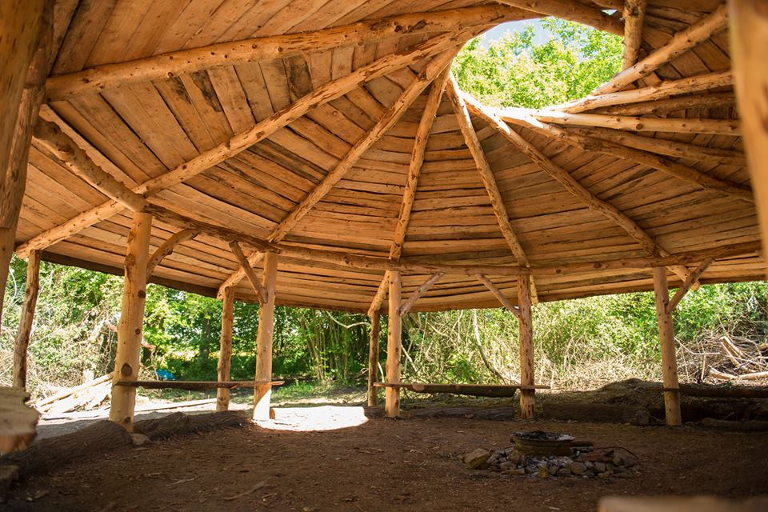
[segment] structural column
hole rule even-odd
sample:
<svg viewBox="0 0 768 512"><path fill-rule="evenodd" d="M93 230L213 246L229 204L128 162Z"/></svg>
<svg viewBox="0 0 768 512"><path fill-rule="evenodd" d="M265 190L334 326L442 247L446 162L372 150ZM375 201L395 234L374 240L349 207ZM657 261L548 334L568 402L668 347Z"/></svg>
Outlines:
<svg viewBox="0 0 768 512"><path fill-rule="evenodd" d="M0 68L0 157L0 318L2 314L3 297L15 241L16 227L25 189L27 161L31 135L31 128L37 117L43 94L43 87L49 68L52 39L51 15L53 2L42 0L3 0L0 4L0 53L3 64Z"/></svg>
<svg viewBox="0 0 768 512"><path fill-rule="evenodd" d="M27 368L28 350L35 310L39 289L40 252L35 250L29 253L26 282L25 298L18 330L15 341L14 356L13 379L13 387L26 388L27 384Z"/></svg>
<svg viewBox="0 0 768 512"><path fill-rule="evenodd" d="M666 271L665 267L655 267L654 272L654 284L656 300L656 311L661 345L662 367L666 424L672 426L677 426L682 424L680 397L674 339L674 330L669 303L669 297Z"/></svg>
<svg viewBox="0 0 768 512"><path fill-rule="evenodd" d="M269 252L264 254L263 265L263 287L265 294L264 300L260 307L257 340L257 348L255 382L254 389L254 407L253 420L270 420L271 381L272 375L272 348L274 325L275 294L277 271L277 253Z"/></svg>
<svg viewBox="0 0 768 512"><path fill-rule="evenodd" d="M517 288L519 313L518 317L519 331L520 375L520 383L523 387L520 391L520 418L529 419L534 417L535 391L532 387L534 383L533 331L531 309L530 279L529 275L525 274L519 276L517 280ZM524 386L530 386L530 389L525 389Z"/></svg>
<svg viewBox="0 0 768 512"><path fill-rule="evenodd" d="M402 332L401 317L399 312L401 297L401 271L392 270L390 274L388 302L389 308L386 371L386 383L391 384L400 383L401 336ZM397 417L400 413L400 388L386 387L385 404L385 412L388 417Z"/></svg>
<svg viewBox="0 0 768 512"><path fill-rule="evenodd" d="M233 328L234 316L234 287L228 287L224 289L222 299L222 315L221 324L220 347L217 371L217 377L219 382L230 381ZM227 411L230 399L230 390L226 388L217 388L217 411Z"/></svg>
<svg viewBox="0 0 768 512"><path fill-rule="evenodd" d="M380 318L380 313L376 311L369 316L371 325L370 330L368 368L368 379L367 402L369 407L373 407L377 405L378 398L376 389L374 386L377 377L379 350Z"/></svg>
<svg viewBox="0 0 768 512"><path fill-rule="evenodd" d="M132 432L136 391L135 387L114 385L119 381L137 381L140 367L140 352L143 335L143 326L147 279L146 269L149 258L149 247L152 218L150 214L136 212L128 239L128 247L125 262L125 274L121 316L117 331L118 340L114 371L110 415L110 419Z"/></svg>

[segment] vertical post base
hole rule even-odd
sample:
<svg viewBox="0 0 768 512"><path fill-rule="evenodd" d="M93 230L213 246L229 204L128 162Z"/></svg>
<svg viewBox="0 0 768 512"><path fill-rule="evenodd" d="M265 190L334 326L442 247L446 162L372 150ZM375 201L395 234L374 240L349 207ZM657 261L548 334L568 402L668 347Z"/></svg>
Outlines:
<svg viewBox="0 0 768 512"><path fill-rule="evenodd" d="M535 390L520 390L520 415L521 419L534 419L535 395Z"/></svg>
<svg viewBox="0 0 768 512"><path fill-rule="evenodd" d="M682 425L680 394L680 390L675 391L664 391L665 415L666 425L671 426L678 426Z"/></svg>
<svg viewBox="0 0 768 512"><path fill-rule="evenodd" d="M256 421L271 419L270 406L271 408L271 384L261 384L254 387L254 408L253 419Z"/></svg>
<svg viewBox="0 0 768 512"><path fill-rule="evenodd" d="M385 412L387 417L398 417L400 414L400 389L398 388L387 387L385 397Z"/></svg>

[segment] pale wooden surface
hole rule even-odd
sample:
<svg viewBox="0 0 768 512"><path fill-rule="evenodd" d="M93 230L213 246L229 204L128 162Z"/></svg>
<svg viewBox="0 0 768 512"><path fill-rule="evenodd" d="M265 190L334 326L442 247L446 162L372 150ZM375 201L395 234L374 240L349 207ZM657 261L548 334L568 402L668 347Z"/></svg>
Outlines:
<svg viewBox="0 0 768 512"><path fill-rule="evenodd" d="M754 497L743 500L729 500L721 498L705 496L685 497L623 497L609 496L601 499L598 506L598 512L763 512L768 509L768 497L762 496Z"/></svg>
<svg viewBox="0 0 768 512"><path fill-rule="evenodd" d="M36 435L36 427L39 417L38 412L23 404L29 395L23 389L17 388L0 387L0 455L14 451L23 450L33 441Z"/></svg>

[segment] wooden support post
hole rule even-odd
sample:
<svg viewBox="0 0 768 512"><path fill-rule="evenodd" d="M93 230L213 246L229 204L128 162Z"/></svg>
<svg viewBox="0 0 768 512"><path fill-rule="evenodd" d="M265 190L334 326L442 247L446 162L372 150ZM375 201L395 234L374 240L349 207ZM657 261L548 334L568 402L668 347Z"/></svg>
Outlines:
<svg viewBox="0 0 768 512"><path fill-rule="evenodd" d="M632 66L637 62L642 40L642 36L647 0L625 0L624 11L624 43L623 62L622 69L626 69Z"/></svg>
<svg viewBox="0 0 768 512"><path fill-rule="evenodd" d="M149 258L149 248L152 219L150 214L138 212L134 213L132 226L128 239L128 245L125 263L125 276L120 321L118 327L118 341L114 372L110 413L109 419L132 432L135 401L135 388L115 385L118 381L134 381L138 379L145 303L146 297L146 271Z"/></svg>
<svg viewBox="0 0 768 512"><path fill-rule="evenodd" d="M401 317L399 311L401 296L401 276L400 271L395 270L390 272L389 289L389 309L386 372L386 382L391 384L400 382L401 337L402 333ZM397 417L400 413L400 395L399 388L387 387L385 394L385 410L387 417Z"/></svg>
<svg viewBox="0 0 768 512"><path fill-rule="evenodd" d="M25 297L21 317L17 334L15 341L14 356L13 379L13 387L26 388L27 384L27 355L36 305L39 289L40 251L32 251L29 256L27 270Z"/></svg>
<svg viewBox="0 0 768 512"><path fill-rule="evenodd" d="M373 384L377 381L377 376L379 352L380 318L380 313L374 310L369 316L371 325L370 330L368 368L368 377L367 402L369 407L373 407L377 405L378 400L377 391Z"/></svg>
<svg viewBox="0 0 768 512"><path fill-rule="evenodd" d="M518 317L519 331L520 375L520 385L525 386L534 386L533 328L531 311L530 278L527 274L519 276L517 284L519 313ZM520 392L520 414L522 419L530 419L534 418L535 390L522 388Z"/></svg>
<svg viewBox="0 0 768 512"><path fill-rule="evenodd" d="M220 347L217 369L217 376L218 382L225 382L230 380L232 345L234 314L234 302L235 292L234 287L229 287L224 290L222 300L222 315L221 324ZM228 410L230 398L230 390L226 388L217 388L217 411L224 411Z"/></svg>
<svg viewBox="0 0 768 512"><path fill-rule="evenodd" d="M277 271L277 254L273 252L268 252L264 254L263 287L266 294L263 302L260 306L257 340L256 370L255 375L253 420L270 420L271 381L272 367L272 347L274 323L275 294Z"/></svg>
<svg viewBox="0 0 768 512"><path fill-rule="evenodd" d="M674 329L670 312L668 307L669 299L666 271L665 267L655 267L653 272L656 297L656 310L661 346L662 366L666 424L672 426L682 425L680 402L680 397L674 341Z"/></svg>
<svg viewBox="0 0 768 512"><path fill-rule="evenodd" d="M25 190L28 154L32 127L37 117L42 98L45 78L48 74L52 41L52 17L53 3L42 0L4 0L0 5L0 108L0 206L0 316L1 320L5 287L15 243L16 228Z"/></svg>
<svg viewBox="0 0 768 512"><path fill-rule="evenodd" d="M732 0L728 2L730 18L730 38L737 102L741 115L748 165L755 194L764 250L768 252L768 128L765 123L768 118L768 63L765 56L765 50L768 43L768 10L764 2L753 0Z"/></svg>

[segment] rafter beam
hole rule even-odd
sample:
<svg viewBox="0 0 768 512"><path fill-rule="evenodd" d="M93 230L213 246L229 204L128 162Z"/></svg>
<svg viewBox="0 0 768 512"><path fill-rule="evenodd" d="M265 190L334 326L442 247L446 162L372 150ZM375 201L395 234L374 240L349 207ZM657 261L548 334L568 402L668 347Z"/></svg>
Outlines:
<svg viewBox="0 0 768 512"><path fill-rule="evenodd" d="M452 75L447 85L447 91L455 112L459 126L479 173L501 232L518 263L523 266L528 266L529 262L524 250L511 224L505 204L494 175L475 131L464 99ZM537 303L537 294L535 288L532 292L533 301Z"/></svg>
<svg viewBox="0 0 768 512"><path fill-rule="evenodd" d="M267 294L259 278L248 259L243 252L238 242L233 240L228 244L240 265L242 270L247 277L257 295L259 302L263 304L266 300Z"/></svg>
<svg viewBox="0 0 768 512"><path fill-rule="evenodd" d="M498 0L503 4L549 16L553 16L591 26L598 29L619 35L624 35L623 25L621 21L608 15L599 9L585 5L581 3L569 0Z"/></svg>
<svg viewBox="0 0 768 512"><path fill-rule="evenodd" d="M687 109L711 109L725 107L735 107L736 99L732 91L720 92L700 93L693 95L680 96L664 99L598 108L592 112L610 115L627 115L631 116L653 114L666 114L675 111Z"/></svg>
<svg viewBox="0 0 768 512"><path fill-rule="evenodd" d="M509 142L524 154L541 169L562 185L569 192L589 208L601 214L619 226L633 239L640 244L644 251L650 256L661 255L665 252L650 235L633 220L611 204L598 198L593 194L566 170L554 163L532 144L521 136L500 119L491 113L486 113L479 104L468 102L473 113L491 126Z"/></svg>
<svg viewBox="0 0 768 512"><path fill-rule="evenodd" d="M557 138L568 144L586 151L599 152L647 166L666 173L693 184L704 190L715 190L745 201L753 201L751 189L747 186L725 181L703 173L688 166L649 152L631 148L626 146L602 139L577 135L556 126L539 121L536 117L518 109L514 112L507 108L500 117L505 121L533 129L551 137Z"/></svg>
<svg viewBox="0 0 768 512"><path fill-rule="evenodd" d="M79 95L98 93L108 89L134 83L167 78L221 66L229 66L262 60L280 59L294 54L314 52L349 45L358 45L404 34L417 34L447 32L456 32L471 26L495 24L502 22L529 18L532 14L518 9L497 5L485 5L474 7L453 9L437 12L420 12L365 21L316 31L255 38L166 53L136 60L98 66L77 72L51 77L46 83L46 92L49 101L66 100Z"/></svg>
<svg viewBox="0 0 768 512"><path fill-rule="evenodd" d="M632 83L650 74L663 65L673 60L692 48L705 41L718 32L726 28L727 24L727 7L724 2L710 14L686 29L677 33L664 45L640 61L616 75L612 80L594 90L592 94L603 94L618 91L623 89Z"/></svg>
<svg viewBox="0 0 768 512"><path fill-rule="evenodd" d="M416 62L460 45L483 29L472 29L435 37L405 50L381 58L367 66L363 66L340 78L324 84L290 105L259 122L253 127L206 151L189 161L158 177L149 180L134 188L133 192L147 197L188 180L257 143L305 114L312 108L335 99L349 92L359 85ZM17 247L16 251L22 258L31 250L44 248L68 237L119 212L122 208L122 204L112 200L84 212L64 223L40 234Z"/></svg>
<svg viewBox="0 0 768 512"><path fill-rule="evenodd" d="M400 118L410 106L421 94L426 88L449 64L456 52L451 50L445 52L433 59L405 90L402 94L380 119L347 153L344 157L302 201L292 209L290 213L273 229L268 238L268 242L276 242L282 240L296 225L349 171L358 161L366 151L384 135ZM228 277L220 287L220 291L230 286L236 285L244 276L241 269ZM258 259L248 259L253 264Z"/></svg>
<svg viewBox="0 0 768 512"><path fill-rule="evenodd" d="M670 315L674 311L679 303L693 286L696 284L702 275L710 265L714 262L714 258L708 258L702 262L699 266L692 271L690 276L686 279L669 302L667 306L667 311Z"/></svg>
<svg viewBox="0 0 768 512"><path fill-rule="evenodd" d="M624 29L622 69L627 69L637 62L642 41L643 27L647 4L647 0L625 0L623 12L624 25Z"/></svg>
<svg viewBox="0 0 768 512"><path fill-rule="evenodd" d="M610 116L598 114L572 114L564 112L549 110L529 110L529 114L541 121L570 126L584 126L601 127L619 130L660 132L707 134L737 136L741 135L738 120L704 119L662 118L627 116ZM507 120L506 116L502 115L503 120Z"/></svg>
<svg viewBox="0 0 768 512"><path fill-rule="evenodd" d="M368 310L368 315L371 316L379 311L387 295L389 285L390 273L389 271L386 271L382 280L375 294L371 304Z"/></svg>
<svg viewBox="0 0 768 512"><path fill-rule="evenodd" d="M554 106L548 110L558 110L574 114L603 107L632 104L663 99L673 96L686 95L723 87L731 87L733 83L733 74L731 70L719 72L702 74L675 80L669 80L653 85L625 91L613 92L598 95L592 94L580 99L560 105ZM691 101L695 96L687 101Z"/></svg>
<svg viewBox="0 0 768 512"><path fill-rule="evenodd" d="M519 318L520 316L520 308L512 303L508 298L504 296L502 292L497 288L493 282L488 279L484 274L476 274L476 278L493 294L506 309Z"/></svg>
<svg viewBox="0 0 768 512"><path fill-rule="evenodd" d="M400 316L403 316L408 313L419 299L432 288L432 286L438 282L440 278L442 278L444 274L443 272L437 272L431 276L400 306L398 311Z"/></svg>
<svg viewBox="0 0 768 512"><path fill-rule="evenodd" d="M99 166L71 139L54 123L43 119L39 119L33 130L33 139L37 146L43 148L52 155L67 169L109 197L135 212L141 211L147 204L144 197L136 193Z"/></svg>
<svg viewBox="0 0 768 512"><path fill-rule="evenodd" d="M422 168L429 135L442 98L449 71L444 71L442 75L434 81L418 126L409 164L409 169L402 200L390 250L389 257L393 260L399 259L402 253L403 245L410 220L411 213L420 174Z"/></svg>
<svg viewBox="0 0 768 512"><path fill-rule="evenodd" d="M166 257L172 254L177 245L184 242L192 239L197 236L200 232L194 229L183 229L171 235L151 256L147 264L146 275L150 277L159 263Z"/></svg>

